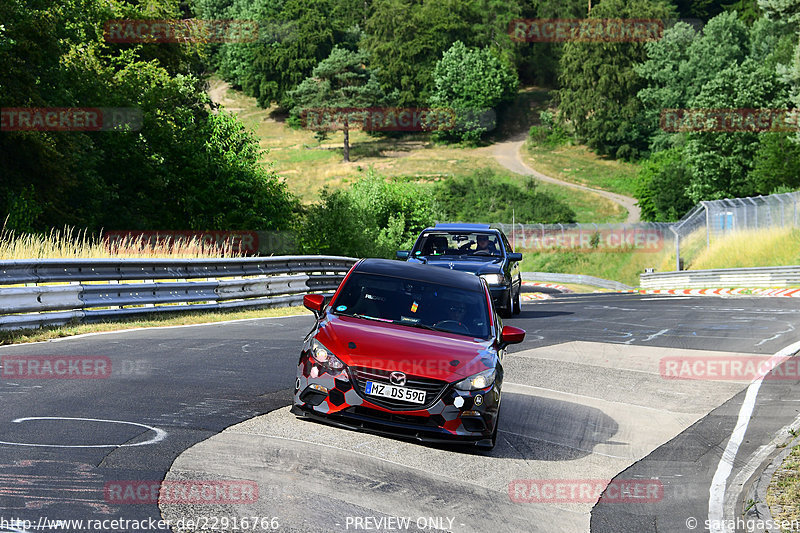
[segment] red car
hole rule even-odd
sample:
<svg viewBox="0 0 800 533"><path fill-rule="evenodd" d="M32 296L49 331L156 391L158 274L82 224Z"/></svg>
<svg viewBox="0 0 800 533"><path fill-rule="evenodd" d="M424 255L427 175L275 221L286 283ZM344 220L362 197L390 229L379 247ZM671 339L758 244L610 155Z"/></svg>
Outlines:
<svg viewBox="0 0 800 533"><path fill-rule="evenodd" d="M292 410L299 417L312 418L345 427L433 442L463 442L489 449L495 446L499 416L505 347L524 340L525 330L503 325L494 310L489 290L484 280L469 273L410 263L378 259L363 259L352 267L327 306L323 295L306 295L303 303L317 316L317 324L305 339L298 366Z"/></svg>

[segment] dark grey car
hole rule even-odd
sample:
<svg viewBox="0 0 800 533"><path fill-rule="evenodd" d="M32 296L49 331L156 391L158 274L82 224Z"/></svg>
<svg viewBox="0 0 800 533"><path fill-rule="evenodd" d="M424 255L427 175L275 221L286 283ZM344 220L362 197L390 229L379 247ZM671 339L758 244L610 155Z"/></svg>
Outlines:
<svg viewBox="0 0 800 533"><path fill-rule="evenodd" d="M440 224L423 230L412 249L397 252L397 258L419 263L473 273L487 280L496 309L505 319L520 312L521 275L519 263L522 259L522 254L514 253L506 237L503 232L486 224Z"/></svg>

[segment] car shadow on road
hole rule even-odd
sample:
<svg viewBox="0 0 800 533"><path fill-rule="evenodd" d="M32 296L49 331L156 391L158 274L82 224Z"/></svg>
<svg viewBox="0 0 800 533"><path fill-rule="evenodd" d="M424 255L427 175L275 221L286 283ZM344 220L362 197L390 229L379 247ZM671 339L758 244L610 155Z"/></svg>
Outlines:
<svg viewBox="0 0 800 533"><path fill-rule="evenodd" d="M557 311L540 311L526 310L524 306L520 313L512 318L503 320L505 325L517 325L513 323L519 319L538 318L542 318L567 315L573 315L573 312Z"/></svg>
<svg viewBox="0 0 800 533"><path fill-rule="evenodd" d="M424 444L429 447L502 458L544 461L571 461L591 455L599 444L625 445L611 440L619 428L618 423L599 409L582 404L518 393L503 392L499 432L495 448L489 452L470 446L453 446L442 444Z"/></svg>
<svg viewBox="0 0 800 533"><path fill-rule="evenodd" d="M497 444L491 454L492 456L521 458L527 460L558 461L575 460L594 453L595 447L603 443L612 444L611 440L619 428L618 423L612 418L599 409L579 403L503 391L499 433Z"/></svg>

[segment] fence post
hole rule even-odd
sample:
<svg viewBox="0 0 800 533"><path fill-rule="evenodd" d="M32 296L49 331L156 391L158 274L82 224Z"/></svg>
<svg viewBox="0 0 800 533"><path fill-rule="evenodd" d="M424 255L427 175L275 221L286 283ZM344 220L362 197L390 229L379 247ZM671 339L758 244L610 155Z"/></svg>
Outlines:
<svg viewBox="0 0 800 533"><path fill-rule="evenodd" d="M739 199L739 203L741 203L744 207L744 230L748 229L748 223L747 208L748 208L747 204L740 200Z"/></svg>
<svg viewBox="0 0 800 533"><path fill-rule="evenodd" d="M681 271L680 264L680 247L679 240L680 238L678 232L671 225L670 230L675 234L676 257L676 271Z"/></svg>
<svg viewBox="0 0 800 533"><path fill-rule="evenodd" d="M707 243L707 249L710 248L710 230L709 211L707 203L704 201L701 202L705 210L705 215L706 215L705 219Z"/></svg>
<svg viewBox="0 0 800 533"><path fill-rule="evenodd" d="M754 207L755 217L755 230L759 229L758 210L758 206L755 201L752 197L748 197L748 200L752 203Z"/></svg>

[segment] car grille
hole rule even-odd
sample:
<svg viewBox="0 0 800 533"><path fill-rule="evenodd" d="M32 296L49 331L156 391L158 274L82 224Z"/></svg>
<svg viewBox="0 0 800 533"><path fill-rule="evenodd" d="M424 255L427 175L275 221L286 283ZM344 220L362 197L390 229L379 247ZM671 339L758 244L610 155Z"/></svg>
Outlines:
<svg viewBox="0 0 800 533"><path fill-rule="evenodd" d="M356 391L364 398L372 403L388 409L399 410L416 410L428 408L435 402L449 382L415 376L407 375L405 387L413 389L426 391L425 404L418 404L401 400L369 395L364 394L364 388L367 381L391 384L389 377L392 372L387 370L370 369L361 367L350 367L350 373L354 383Z"/></svg>

